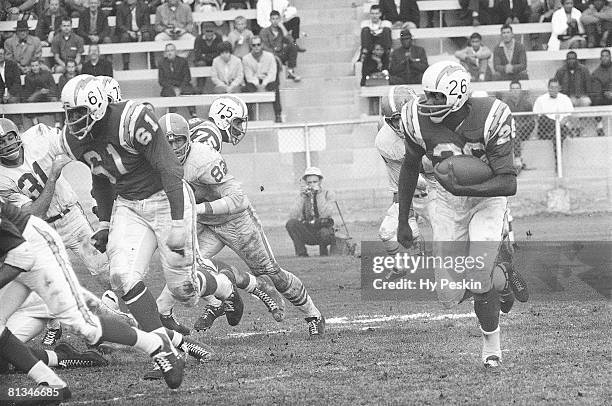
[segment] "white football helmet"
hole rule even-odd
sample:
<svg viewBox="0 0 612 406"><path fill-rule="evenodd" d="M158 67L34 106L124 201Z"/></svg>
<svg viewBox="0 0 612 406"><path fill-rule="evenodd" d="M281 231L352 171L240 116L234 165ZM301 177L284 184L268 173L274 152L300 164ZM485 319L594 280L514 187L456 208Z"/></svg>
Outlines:
<svg viewBox="0 0 612 406"><path fill-rule="evenodd" d="M11 120L4 118L0 118L0 159L10 162L11 164L19 158L22 150L22 142L18 128Z"/></svg>
<svg viewBox="0 0 612 406"><path fill-rule="evenodd" d="M101 83L94 76L88 75L78 75L67 82L62 91L61 96L61 101L65 110L66 120L66 125L70 133L79 140L83 139L89 132L95 123L105 116L109 102L108 98Z"/></svg>
<svg viewBox="0 0 612 406"><path fill-rule="evenodd" d="M462 65L457 62L447 61L440 61L428 67L423 75L422 82L423 90L425 94L425 98L420 100L417 105L417 110L419 114L427 116L435 123L439 123L452 112L459 110L465 103L471 95L471 76Z"/></svg>
<svg viewBox="0 0 612 406"><path fill-rule="evenodd" d="M123 101L120 87L118 82L113 78L109 76L97 76L97 79L100 80L107 95L110 103L117 103Z"/></svg>
<svg viewBox="0 0 612 406"><path fill-rule="evenodd" d="M167 138L181 164L183 164L187 158L191 148L191 139L189 133L189 125L186 119L177 113L167 113L158 120L158 123L162 132Z"/></svg>
<svg viewBox="0 0 612 406"><path fill-rule="evenodd" d="M238 144L246 134L248 121L248 112L246 103L238 97L229 95L217 98L210 106L209 117L221 131L225 142L230 142L234 145Z"/></svg>
<svg viewBox="0 0 612 406"><path fill-rule="evenodd" d="M383 96L381 102L381 114L385 122L402 138L404 138L404 134L400 124L401 118L401 110L404 104L413 99L417 98L416 94L412 88L406 85L400 85L396 86L392 86L386 96Z"/></svg>
<svg viewBox="0 0 612 406"><path fill-rule="evenodd" d="M188 121L191 139L192 142L199 142L207 145L221 153L223 141L222 135L219 129L212 121L199 118L193 118Z"/></svg>

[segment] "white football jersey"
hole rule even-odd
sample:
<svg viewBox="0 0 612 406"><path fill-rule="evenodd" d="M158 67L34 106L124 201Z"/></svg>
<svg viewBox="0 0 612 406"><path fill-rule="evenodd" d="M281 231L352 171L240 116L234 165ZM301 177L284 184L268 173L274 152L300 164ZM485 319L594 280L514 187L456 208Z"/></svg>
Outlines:
<svg viewBox="0 0 612 406"><path fill-rule="evenodd" d="M63 152L61 145L61 130L47 126L43 124L38 124L25 131L21 136L24 154L24 162L18 167L12 167L0 166L0 196L4 197L11 203L20 206L37 199L40 195L46 183L55 157ZM46 217L54 217L77 202L77 195L64 177L60 176L56 183L55 192L53 196Z"/></svg>
<svg viewBox="0 0 612 406"><path fill-rule="evenodd" d="M385 123L379 130L375 139L375 145L378 151L385 163L387 170L390 190L394 193L398 191L399 176L405 153L404 140L398 136L394 130L389 125Z"/></svg>
<svg viewBox="0 0 612 406"><path fill-rule="evenodd" d="M207 144L198 142L192 143L190 152L184 164L184 179L193 187L197 204L205 201L210 202L228 196L243 196L244 194L240 183L232 175L228 174L227 166L221 154ZM198 216L198 220L205 224L222 224L240 215L239 214L217 215L206 216L202 214ZM231 200L228 204L232 204Z"/></svg>

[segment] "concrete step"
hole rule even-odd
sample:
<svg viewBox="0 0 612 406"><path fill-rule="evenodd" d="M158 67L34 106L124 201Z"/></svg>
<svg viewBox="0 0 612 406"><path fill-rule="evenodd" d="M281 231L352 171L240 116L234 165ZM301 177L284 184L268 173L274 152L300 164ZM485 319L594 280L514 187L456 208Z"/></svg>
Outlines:
<svg viewBox="0 0 612 406"><path fill-rule="evenodd" d="M301 107L306 106L321 106L323 102L326 107L332 105L341 105L349 103L356 103L356 96L354 90L349 90L331 91L323 89L289 89L281 90L281 98L283 107L288 107L297 106Z"/></svg>
<svg viewBox="0 0 612 406"><path fill-rule="evenodd" d="M319 36L340 34L353 33L357 22L350 20L346 20L342 21L339 21L335 23L319 24L315 21L307 21L302 24L300 28L302 32L308 35L315 35Z"/></svg>
<svg viewBox="0 0 612 406"><path fill-rule="evenodd" d="M359 36L350 33L346 34L339 34L319 36L308 35L303 37L298 40L298 43L304 47L309 51L316 50L314 51L320 50L352 47L353 49L357 49L359 46Z"/></svg>
<svg viewBox="0 0 612 406"><path fill-rule="evenodd" d="M344 105L321 106L289 106L283 109L283 112L286 116L288 122L300 122L304 121L315 122L322 122L340 120L354 118L358 118L361 113L355 104L342 104Z"/></svg>
<svg viewBox="0 0 612 406"><path fill-rule="evenodd" d="M337 8L344 8L349 7L354 8L358 8L362 7L363 1L357 0L328 0L324 1L300 0L295 0L291 2L297 9L299 14L300 10L315 9L325 9L326 7Z"/></svg>
<svg viewBox="0 0 612 406"><path fill-rule="evenodd" d="M301 82L294 82L290 80L284 79L284 83L281 81L281 89L305 89L311 91L330 89L337 90L349 90L353 89L355 90L359 88L359 83L354 76L331 76L329 77L311 77L303 79ZM299 62L296 70L298 74L301 74L300 65Z"/></svg>
<svg viewBox="0 0 612 406"><path fill-rule="evenodd" d="M310 24L314 22L324 24L347 20L356 18L355 8L351 7L337 7L333 6L332 8L327 8L323 7L315 9L308 9L298 10L298 14L303 24Z"/></svg>
<svg viewBox="0 0 612 406"><path fill-rule="evenodd" d="M353 65L349 62L336 62L334 63L322 64L298 63L298 67L297 70L302 78L321 77L348 76L353 75Z"/></svg>

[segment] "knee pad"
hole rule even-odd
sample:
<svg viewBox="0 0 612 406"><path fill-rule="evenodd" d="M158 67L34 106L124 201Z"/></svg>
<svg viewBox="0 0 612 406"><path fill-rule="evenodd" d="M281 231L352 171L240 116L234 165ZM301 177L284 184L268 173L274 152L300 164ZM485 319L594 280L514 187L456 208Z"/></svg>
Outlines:
<svg viewBox="0 0 612 406"><path fill-rule="evenodd" d="M192 307L196 305L199 299L200 295L200 288L199 283L195 280L186 280L181 283L172 285L168 284L168 288L175 299L180 302L184 305L188 307Z"/></svg>
<svg viewBox="0 0 612 406"><path fill-rule="evenodd" d="M123 296L128 294L135 286L137 284L142 281L135 279L133 275L124 271L118 270L110 271L110 282L112 290L118 292Z"/></svg>

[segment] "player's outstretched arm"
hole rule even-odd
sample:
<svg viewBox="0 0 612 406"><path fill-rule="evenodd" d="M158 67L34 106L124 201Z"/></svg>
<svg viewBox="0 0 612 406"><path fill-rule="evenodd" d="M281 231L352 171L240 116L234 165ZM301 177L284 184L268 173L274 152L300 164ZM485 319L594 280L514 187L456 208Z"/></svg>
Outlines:
<svg viewBox="0 0 612 406"><path fill-rule="evenodd" d="M398 242L405 247L411 247L413 238L412 231L408 223L410 208L412 204L412 199L418 182L420 163L424 152L422 148L406 140L406 154L400 172L398 188L398 201L399 205L398 228Z"/></svg>
<svg viewBox="0 0 612 406"><path fill-rule="evenodd" d="M27 203L21 206L21 210L38 217L44 219L51 203L55 190L56 183L60 176L65 165L73 161L68 156L64 155L59 155L54 159L51 170L46 181L42 191L37 199L31 203Z"/></svg>

